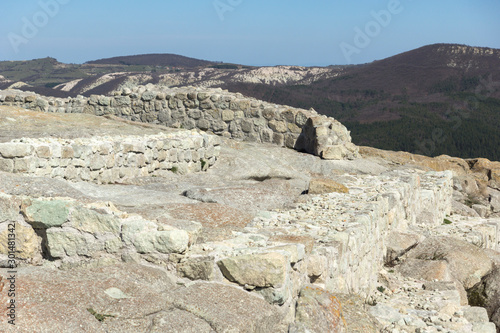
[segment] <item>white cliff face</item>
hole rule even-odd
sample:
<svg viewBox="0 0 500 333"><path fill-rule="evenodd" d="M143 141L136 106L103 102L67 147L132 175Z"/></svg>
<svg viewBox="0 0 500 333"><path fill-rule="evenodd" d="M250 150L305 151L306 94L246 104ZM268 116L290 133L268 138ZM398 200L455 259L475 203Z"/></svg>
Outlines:
<svg viewBox="0 0 500 333"><path fill-rule="evenodd" d="M445 53L449 57L449 61L447 66L453 68L459 68L463 69L468 70L479 68L480 64L480 57L484 58L485 56L500 58L500 51L496 49L486 48L472 47L460 45L452 45L450 46L442 46L436 50L440 53ZM472 56L472 58L468 60L464 61L464 56ZM477 60L475 59L477 56Z"/></svg>
<svg viewBox="0 0 500 333"><path fill-rule="evenodd" d="M481 47L472 47L460 45L450 45L446 46L439 47L437 52L444 52L448 54L461 55L487 56L495 56L500 57L500 51L496 49L487 48Z"/></svg>
<svg viewBox="0 0 500 333"><path fill-rule="evenodd" d="M76 91L72 91L81 80L75 80L56 86L54 89L81 94L93 89L120 77L125 77L124 81L115 89L131 88L137 85L144 84L153 80L158 80L156 84L169 87L176 86L190 86L206 88L220 86L226 83L249 83L273 85L296 84L309 84L318 80L335 77L343 73L342 68L310 67L288 66L276 66L272 67L229 69L206 68L194 70L185 70L176 72L161 74L156 77L154 74L146 73L127 73L121 72L111 73L96 77L94 81Z"/></svg>
<svg viewBox="0 0 500 333"><path fill-rule="evenodd" d="M275 67L263 67L238 74L237 74L232 77L232 81L236 82L259 83L271 85L284 84L292 84L300 82L305 84L313 82L317 80L336 76L340 73L337 73L328 68L310 68L295 66L277 66Z"/></svg>
<svg viewBox="0 0 500 333"><path fill-rule="evenodd" d="M54 87L54 89L55 89L68 92L72 90L82 79L78 79L76 80L70 81L66 83L61 84Z"/></svg>

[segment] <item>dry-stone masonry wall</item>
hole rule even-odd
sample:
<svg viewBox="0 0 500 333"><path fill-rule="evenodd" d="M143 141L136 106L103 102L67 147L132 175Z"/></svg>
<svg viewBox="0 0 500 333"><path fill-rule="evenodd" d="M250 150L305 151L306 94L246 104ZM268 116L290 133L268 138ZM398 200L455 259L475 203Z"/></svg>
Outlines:
<svg viewBox="0 0 500 333"><path fill-rule="evenodd" d="M33 139L27 138L20 139L5 143L0 143L0 170L7 172L22 173L38 176L45 176L55 178L62 178L72 181L86 181L100 183L114 183L138 176L161 176L168 172L186 173L205 170L214 164L220 150L218 137L195 131L180 130L172 133L144 136L124 136L81 138L73 140L50 138Z"/></svg>
<svg viewBox="0 0 500 333"><path fill-rule="evenodd" d="M116 92L111 96L102 96L92 95L89 99L82 96L74 98L51 98L14 90L0 91L0 104L20 107L44 112L81 113L100 115L112 114L129 120L160 124L176 128L192 129L196 128L230 138L256 142L271 143L312 153L327 159L350 159L358 157L358 148L352 144L349 131L335 119L320 115L314 110L307 110L273 104L246 97L238 93L230 93L221 89L179 88L168 88L149 85L137 87L133 90L127 88ZM302 130L305 126L309 130Z"/></svg>
<svg viewBox="0 0 500 333"><path fill-rule="evenodd" d="M403 232L414 226L439 226L451 209L452 172L412 173L389 173L382 176L361 176L344 179L350 193L333 193L313 196L293 210L263 213L241 232L235 233L232 239L196 244L196 240L202 229L202 224L192 221L178 221L172 225L165 221L149 221L137 215L129 215L119 211L110 203L83 204L69 198L30 198L0 194L0 238L7 234L6 225L15 221L17 230L23 229L23 239L18 239L21 258L30 261L40 260L44 247L46 256L73 261L87 258L114 255L120 256L138 254L162 258L175 264L180 274L189 278L234 283L248 290L259 292L271 303L284 304L293 300L303 285L313 283L332 291L353 292L368 295L376 288L377 275L385 260L387 237L391 231ZM5 254L7 250L0 248L0 252Z"/></svg>
<svg viewBox="0 0 500 333"><path fill-rule="evenodd" d="M246 248L236 241L195 246L188 251L188 255L216 258L218 265L224 267L223 273L224 277L241 285L252 288L252 283L244 279L237 279L249 259L245 256L255 256L254 260L260 260L263 254L284 255L286 264L282 264L283 279L261 292L270 302L284 302L295 295L293 291L304 283L313 283L332 291L349 293L353 292L367 296L377 287L377 274L385 261L387 238L391 231L403 232L417 225L436 226L442 224L444 218L451 210L452 172L428 173L395 172L381 176L364 176L348 177L343 181L349 189L349 193L336 193L314 196L308 201L294 209L258 217L246 229L248 234L242 234L239 239L246 239L248 243ZM206 250L212 248L213 252Z"/></svg>

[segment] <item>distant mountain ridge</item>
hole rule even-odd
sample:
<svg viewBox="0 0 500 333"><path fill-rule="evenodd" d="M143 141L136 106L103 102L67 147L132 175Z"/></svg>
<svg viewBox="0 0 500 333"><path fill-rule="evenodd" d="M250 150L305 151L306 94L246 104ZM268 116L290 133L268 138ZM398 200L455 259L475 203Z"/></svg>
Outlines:
<svg viewBox="0 0 500 333"><path fill-rule="evenodd" d="M91 64L95 65L99 64L112 65L159 66L179 67L190 68L214 65L215 62L187 57L175 54L141 54L143 55L120 56L89 61L84 64Z"/></svg>

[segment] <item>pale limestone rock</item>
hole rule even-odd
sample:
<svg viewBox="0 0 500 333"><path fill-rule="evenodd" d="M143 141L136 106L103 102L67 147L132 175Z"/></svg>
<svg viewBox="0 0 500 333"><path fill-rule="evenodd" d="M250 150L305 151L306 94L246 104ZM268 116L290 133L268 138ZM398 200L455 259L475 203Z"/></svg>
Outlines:
<svg viewBox="0 0 500 333"><path fill-rule="evenodd" d="M5 158L20 158L32 155L34 151L34 149L32 145L21 143L0 143L0 155Z"/></svg>
<svg viewBox="0 0 500 333"><path fill-rule="evenodd" d="M386 262L390 262L401 256L419 243L423 238L421 235L404 233L393 231L388 235L387 240L387 251Z"/></svg>
<svg viewBox="0 0 500 333"><path fill-rule="evenodd" d="M310 255L307 259L307 275L311 282L324 282L326 278L327 266L327 258L321 255Z"/></svg>
<svg viewBox="0 0 500 333"><path fill-rule="evenodd" d="M489 322L488 314L485 308L472 306L473 307L468 307L463 310L464 314L464 317L470 322Z"/></svg>
<svg viewBox="0 0 500 333"><path fill-rule="evenodd" d="M279 287L284 286L289 264L287 258L282 254L274 252L268 253L236 256L224 259L217 262L220 269L226 278L241 285L248 285L258 287Z"/></svg>
<svg viewBox="0 0 500 333"><path fill-rule="evenodd" d="M183 276L188 278L191 280L204 280L211 281L214 277L214 259L211 257L192 257L184 260L179 263L177 267L178 272Z"/></svg>
<svg viewBox="0 0 500 333"><path fill-rule="evenodd" d="M490 208L484 205L478 204L474 204L473 206L472 204L472 209L476 211L480 217L484 218L488 217L491 211Z"/></svg>
<svg viewBox="0 0 500 333"><path fill-rule="evenodd" d="M28 260L32 263L37 263L42 260L41 251L41 239L35 232L31 226L18 222L13 223L0 223L0 253L7 255L9 252L9 241L15 241L16 257L23 259ZM10 238L9 234L15 234L15 239ZM13 224L15 228L12 228Z"/></svg>
<svg viewBox="0 0 500 333"><path fill-rule="evenodd" d="M58 258L62 258L66 256L90 256L95 251L103 250L103 244L101 249L100 244L96 242L94 236L87 234L83 234L76 230L71 228L51 228L47 230L47 248L51 257Z"/></svg>
<svg viewBox="0 0 500 333"><path fill-rule="evenodd" d="M398 270L403 276L418 279L422 279L428 281L450 281L454 279L447 264L447 262L440 257L435 257L437 258L431 260L411 259L407 259L402 265L398 267Z"/></svg>
<svg viewBox="0 0 500 333"><path fill-rule="evenodd" d="M10 173L14 172L14 160L10 159L0 159L0 171L8 172Z"/></svg>
<svg viewBox="0 0 500 333"><path fill-rule="evenodd" d="M287 130L287 126L285 122L281 121L272 120L269 122L269 126L273 131L281 133L285 133Z"/></svg>
<svg viewBox="0 0 500 333"><path fill-rule="evenodd" d="M344 146L340 145L327 145L322 152L320 156L324 159L331 160L342 160L345 155L346 155Z"/></svg>
<svg viewBox="0 0 500 333"><path fill-rule="evenodd" d="M183 230L174 229L166 231L158 231L158 225L153 222L145 220L133 218L130 218L123 221L122 228L122 239L126 245L133 245L139 253L150 253L154 252L167 253L184 253L188 247L189 241L189 236L187 232Z"/></svg>
<svg viewBox="0 0 500 333"><path fill-rule="evenodd" d="M235 116L233 111L229 110L223 110L222 113L222 117L221 117L224 122L235 120L234 119Z"/></svg>
<svg viewBox="0 0 500 333"><path fill-rule="evenodd" d="M269 249L272 251L283 251L288 255L291 264L294 264L302 260L305 256L305 246L302 244L288 244L290 245L285 245L270 247Z"/></svg>
<svg viewBox="0 0 500 333"><path fill-rule="evenodd" d="M35 171L36 165L36 160L32 157L26 157L24 158L18 158L14 159L14 165L13 172L16 173L32 173Z"/></svg>
<svg viewBox="0 0 500 333"><path fill-rule="evenodd" d="M17 221L20 214L20 207L22 202L20 198L8 195L0 192L0 222L11 221Z"/></svg>
<svg viewBox="0 0 500 333"><path fill-rule="evenodd" d="M106 233L110 233L118 235L120 233L121 223L117 217L109 214L102 214L88 208L79 206L75 207L71 210L70 222L68 225L78 230L96 235Z"/></svg>
<svg viewBox="0 0 500 333"><path fill-rule="evenodd" d="M457 310L459 306L464 306L468 305L468 300L466 291L461 283L455 280L456 281L431 281L423 283L423 289L433 291L456 291L458 295L455 301L455 307L447 307L451 310L454 310L449 314L453 314ZM450 293L446 294L450 296Z"/></svg>

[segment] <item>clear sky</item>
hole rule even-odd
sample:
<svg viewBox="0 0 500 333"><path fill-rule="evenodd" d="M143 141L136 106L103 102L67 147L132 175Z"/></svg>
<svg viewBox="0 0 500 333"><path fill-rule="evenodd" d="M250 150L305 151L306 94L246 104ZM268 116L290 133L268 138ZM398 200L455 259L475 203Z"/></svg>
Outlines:
<svg viewBox="0 0 500 333"><path fill-rule="evenodd" d="M26 60L50 56L67 63L78 63L107 57L151 53L173 53L203 59L253 65L325 65L369 62L433 43L455 43L496 48L500 48L500 0L304 0L111 0L10 0L4 2L0 17L0 60Z"/></svg>

